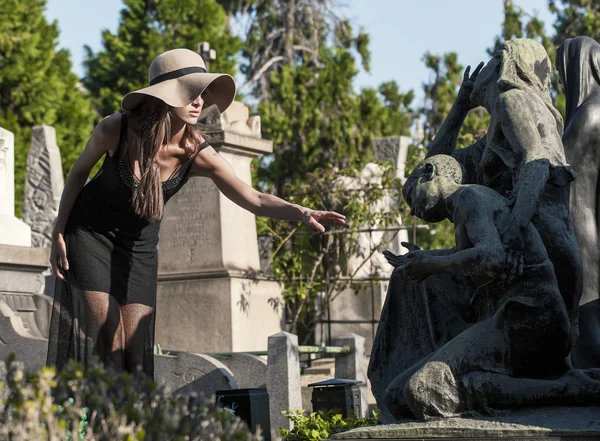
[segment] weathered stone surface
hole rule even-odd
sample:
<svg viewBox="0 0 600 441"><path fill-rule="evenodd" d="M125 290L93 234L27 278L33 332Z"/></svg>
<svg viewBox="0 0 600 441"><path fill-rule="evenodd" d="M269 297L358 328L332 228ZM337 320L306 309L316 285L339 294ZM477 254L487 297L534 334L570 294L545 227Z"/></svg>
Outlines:
<svg viewBox="0 0 600 441"><path fill-rule="evenodd" d="M271 428L292 428L291 422L282 415L283 411L302 409L300 370L297 336L286 332L281 332L269 337L267 383L267 388L269 395Z"/></svg>
<svg viewBox="0 0 600 441"><path fill-rule="evenodd" d="M281 286L275 281L246 278L240 272L211 273L191 274L168 278L159 275L156 322L156 342L166 349L198 353L230 351L234 352L267 350L267 337L282 330L283 311L274 309L269 300L280 297Z"/></svg>
<svg viewBox="0 0 600 441"><path fill-rule="evenodd" d="M406 159L411 138L403 136L396 136L394 137L378 138L373 140L373 147L376 160L384 162L392 159L392 162L397 169L398 177L404 180Z"/></svg>
<svg viewBox="0 0 600 441"><path fill-rule="evenodd" d="M582 36L564 41L557 51L557 66L566 96L566 114L563 141L567 161L578 175L571 186L570 211L573 218L573 226L581 253L583 269L583 292L580 300L579 319L580 334L572 353L572 361L576 367L600 367L600 174L600 127L596 116L600 110L600 44L591 38Z"/></svg>
<svg viewBox="0 0 600 441"><path fill-rule="evenodd" d="M209 397L214 395L216 391L234 389L238 387L237 383L230 370L219 361L207 355L180 352L173 355L155 355L155 379L159 384L164 385L167 391L187 394L194 392Z"/></svg>
<svg viewBox="0 0 600 441"><path fill-rule="evenodd" d="M15 217L14 202L14 137L13 133L0 127L0 244L23 246L31 246L31 230L29 226Z"/></svg>
<svg viewBox="0 0 600 441"><path fill-rule="evenodd" d="M10 353L14 353L18 361L22 362L26 370L32 372L37 371L45 365L47 346L47 341L43 338L37 338L31 335L29 331L24 325L23 321L4 301L0 301L0 361L5 361Z"/></svg>
<svg viewBox="0 0 600 441"><path fill-rule="evenodd" d="M339 346L348 346L352 351L348 354L341 354L336 356L335 361L335 378L361 381L363 383L359 385L361 393L361 406L362 416L366 416L368 404L367 381L367 361L365 347L365 338L358 335L349 333L335 340L335 344Z"/></svg>
<svg viewBox="0 0 600 441"><path fill-rule="evenodd" d="M546 438L554 440L561 439L572 439L592 441L600 440L600 407L578 408L558 407L554 408L526 409L492 417L453 418L424 422L404 421L396 424L373 426L355 429L347 432L333 435L330 439L349 440L377 439L382 440L418 439L422 440L437 439L451 440L460 439L486 440L499 439L529 440Z"/></svg>
<svg viewBox="0 0 600 441"><path fill-rule="evenodd" d="M238 354L233 354L229 357L223 356L218 356L214 357L228 367L235 378L240 389L265 387L267 383L267 361L261 357L249 354L236 353Z"/></svg>
<svg viewBox="0 0 600 441"><path fill-rule="evenodd" d="M431 324L432 339L421 359L408 367L387 384L375 374L386 368L385 359L392 354L391 363L400 364L407 360L398 357L394 330L403 320L403 308L389 307L390 313L378 331L370 371L375 396L384 396L384 408L399 419L411 413L421 419L462 415L478 412L488 414L500 409L553 405L559 402L566 405L594 405L600 401L600 369L576 370L568 366L569 349L577 334L578 303L581 292L581 262L570 219L568 203L569 187L573 174L566 162L561 139L562 118L553 106L549 90L552 65L543 47L533 40L517 39L501 44L490 62L471 77L466 76L456 103L429 150L427 158L410 176L403 187L404 197L416 215L427 222L438 222L446 218L455 223L456 247L445 250L413 250L406 256L388 256L397 273L417 284L397 285L388 297L389 304L413 291L438 299L441 306L458 313L457 318L447 323L431 320L431 305L426 305L421 321ZM467 148L454 151L459 127L470 108L483 105L492 115L488 137ZM454 337L443 331L455 328L462 320L469 327ZM456 278L453 284L443 285L436 279L439 274L449 274ZM413 356L424 348L415 346Z"/></svg>
<svg viewBox="0 0 600 441"><path fill-rule="evenodd" d="M31 146L27 158L27 170L25 186L25 195L23 203L23 220L31 227L32 241L32 247L51 247L51 236L53 225L57 215L64 182L60 152L56 142L56 135L53 127L43 125L32 128Z"/></svg>
<svg viewBox="0 0 600 441"><path fill-rule="evenodd" d="M49 250L45 248L38 248L4 245L0 245L0 300L4 301L23 321L24 326L32 336L47 339L50 314L51 292L54 285L54 276L49 273Z"/></svg>

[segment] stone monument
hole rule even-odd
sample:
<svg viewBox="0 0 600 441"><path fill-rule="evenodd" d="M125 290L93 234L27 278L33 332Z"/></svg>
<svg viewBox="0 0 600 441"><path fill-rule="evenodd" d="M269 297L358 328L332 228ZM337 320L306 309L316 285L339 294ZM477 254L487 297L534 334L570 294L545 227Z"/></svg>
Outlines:
<svg viewBox="0 0 600 441"><path fill-rule="evenodd" d="M255 216L236 205L222 194L210 179L195 176L167 205L160 232L156 340L164 349L195 352L251 351L266 349L268 336L280 332L282 325L282 311L276 311L272 306L272 299L279 298L281 291L280 285L261 276ZM240 102L234 102L224 114L220 115L216 107L206 109L199 127L211 144L232 166L241 179L251 185L250 166L252 159L272 152L272 142L261 138L259 116L249 116L249 109Z"/></svg>
<svg viewBox="0 0 600 441"><path fill-rule="evenodd" d="M487 66L480 65L470 77L468 68L456 102L429 149L426 159L415 169L403 186L403 196L414 214L428 223L450 219L455 225L455 247L444 250L421 250L413 246L408 254L400 256L387 252L386 257L395 268L370 362L369 377L385 422L402 421L415 418L427 421L442 418L452 422L392 426L346 434L343 438L440 437L442 426L450 429L449 436L488 438L494 436L530 436L524 427L509 435L511 428L499 423L497 433L476 430L481 424L468 422L476 414L493 417L513 412L520 424L542 424L532 429L555 436L577 436L585 425L596 438L600 431L590 414L600 415L600 369L573 369L569 354L577 335L578 304L581 293L581 263L569 211L569 188L574 175L565 159L562 141L562 118L553 106L550 94L551 63L543 47L534 40L518 39L501 43ZM492 115L488 135L467 148L455 150L459 130L468 112L480 104ZM588 419L582 424L575 420L579 414ZM548 406L582 406L563 409Z"/></svg>
<svg viewBox="0 0 600 441"><path fill-rule="evenodd" d="M31 144L27 160L27 170L25 188L25 196L23 204L23 221L31 227L31 241L33 247L51 247L51 235L54 221L57 215L61 196L64 184L60 152L56 142L56 133L53 127L43 125L33 128Z"/></svg>
<svg viewBox="0 0 600 441"><path fill-rule="evenodd" d="M14 133L0 127L0 244L23 246L31 246L31 229L26 223L15 217L14 202Z"/></svg>

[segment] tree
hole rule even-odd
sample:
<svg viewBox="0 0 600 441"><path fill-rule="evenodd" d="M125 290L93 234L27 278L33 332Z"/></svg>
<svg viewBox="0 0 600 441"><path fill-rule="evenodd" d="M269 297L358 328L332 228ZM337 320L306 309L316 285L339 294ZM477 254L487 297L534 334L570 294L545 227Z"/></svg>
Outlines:
<svg viewBox="0 0 600 441"><path fill-rule="evenodd" d="M15 211L19 217L22 211L27 155L33 126L44 124L54 126L56 130L57 141L62 156L63 172L67 174L75 159L83 148L92 128L93 114L88 97L81 89L76 76L71 70L70 53L65 50L57 50L59 30L56 22L48 23L44 16L46 0L1 0L0 15L0 126L15 133Z"/></svg>
<svg viewBox="0 0 600 441"><path fill-rule="evenodd" d="M240 50L240 40L231 34L229 30L225 10L214 0L124 0L125 7L121 12L120 22L117 30L114 34L107 30L102 32L103 50L95 53L86 45L85 73L84 84L94 98L95 105L99 113L104 116L119 111L121 98L130 91L148 86L148 68L153 59L164 51L177 48L197 49L197 44L202 41L208 41L217 52L217 58L210 66L210 70L235 74L235 54Z"/></svg>
<svg viewBox="0 0 600 441"><path fill-rule="evenodd" d="M600 41L600 1L596 0L548 0L549 10L555 15L556 19L554 26L556 32L554 36L553 41L556 46L560 45L564 39L584 35Z"/></svg>

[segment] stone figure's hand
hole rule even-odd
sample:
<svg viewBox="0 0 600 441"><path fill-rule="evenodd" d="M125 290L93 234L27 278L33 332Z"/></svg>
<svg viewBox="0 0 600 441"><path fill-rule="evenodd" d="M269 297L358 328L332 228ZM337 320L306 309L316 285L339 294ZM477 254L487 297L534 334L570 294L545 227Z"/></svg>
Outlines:
<svg viewBox="0 0 600 441"><path fill-rule="evenodd" d="M425 251L412 251L401 257L405 257L406 261L403 265L397 267L396 271L401 271L409 278L417 283L421 283L425 279L432 274L432 273L429 267L428 257Z"/></svg>
<svg viewBox="0 0 600 441"><path fill-rule="evenodd" d="M54 233L51 247L50 256L49 260L52 268L53 273L61 280L66 280L64 273L64 271L68 271L69 267L66 252L66 245L62 233Z"/></svg>
<svg viewBox="0 0 600 441"><path fill-rule="evenodd" d="M406 263L406 254L402 255L396 255L388 250L383 250L383 254L389 264L396 268ZM401 242L402 246L410 251L418 251L421 249L417 245L407 242Z"/></svg>
<svg viewBox="0 0 600 441"><path fill-rule="evenodd" d="M325 211L320 211L308 209L305 209L302 214L302 219L305 224L312 227L321 233L325 231L324 225L342 225L346 227L350 227L346 222L346 217L343 215L335 212Z"/></svg>
<svg viewBox="0 0 600 441"><path fill-rule="evenodd" d="M502 230L501 235L502 240L506 253L506 271L505 278L511 279L523 275L524 260L523 256L524 248L524 237L526 228L524 228L513 222L509 222L506 227Z"/></svg>
<svg viewBox="0 0 600 441"><path fill-rule="evenodd" d="M383 253L384 257L385 257L389 264L396 268L406 263L406 255L396 255L390 251L388 250L384 250Z"/></svg>
<svg viewBox="0 0 600 441"><path fill-rule="evenodd" d="M470 96L472 92L474 87L475 81L479 73L484 66L484 62L481 62L472 74L470 74L471 66L467 66L465 70L462 83L458 93L456 101L464 110L468 111L478 106L472 103Z"/></svg>

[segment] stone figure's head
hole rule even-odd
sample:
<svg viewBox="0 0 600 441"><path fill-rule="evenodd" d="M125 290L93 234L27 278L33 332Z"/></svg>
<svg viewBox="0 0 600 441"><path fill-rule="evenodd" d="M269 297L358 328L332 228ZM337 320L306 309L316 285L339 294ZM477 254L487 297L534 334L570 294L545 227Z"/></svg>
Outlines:
<svg viewBox="0 0 600 441"><path fill-rule="evenodd" d="M527 39L514 39L502 43L494 52L493 57L481 71L477 77L471 97L472 102L490 109L499 94L515 88L528 91L539 95L546 102L551 102L550 90L551 70L551 62L543 46L535 40Z"/></svg>
<svg viewBox="0 0 600 441"><path fill-rule="evenodd" d="M566 120L568 124L578 108L582 104L594 93L600 91L600 44L590 37L584 36L581 36L565 40L558 49L556 62L560 80L566 96Z"/></svg>
<svg viewBox="0 0 600 441"><path fill-rule="evenodd" d="M427 222L439 222L448 218L449 214L444 201L458 189L462 183L464 174L462 165L449 155L435 155L423 161L416 167L406 181L403 188L403 197L411 209L412 214Z"/></svg>

